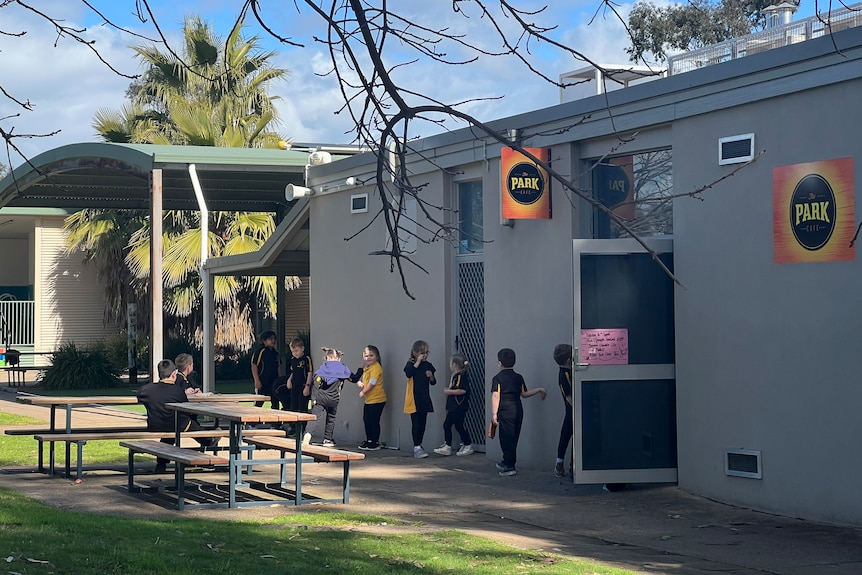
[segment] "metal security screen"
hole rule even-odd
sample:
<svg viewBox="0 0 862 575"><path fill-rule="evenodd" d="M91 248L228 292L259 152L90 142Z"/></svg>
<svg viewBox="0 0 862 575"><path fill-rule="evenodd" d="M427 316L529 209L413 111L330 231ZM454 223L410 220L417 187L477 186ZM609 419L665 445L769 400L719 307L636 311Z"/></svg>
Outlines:
<svg viewBox="0 0 862 575"><path fill-rule="evenodd" d="M457 351L465 355L469 363L468 371L470 384L470 402L465 424L475 446L484 446L486 434L485 423L485 371L484 366L485 356L484 319L484 278L483 261L458 261L458 336L456 342ZM469 258L459 258L459 260L466 260Z"/></svg>

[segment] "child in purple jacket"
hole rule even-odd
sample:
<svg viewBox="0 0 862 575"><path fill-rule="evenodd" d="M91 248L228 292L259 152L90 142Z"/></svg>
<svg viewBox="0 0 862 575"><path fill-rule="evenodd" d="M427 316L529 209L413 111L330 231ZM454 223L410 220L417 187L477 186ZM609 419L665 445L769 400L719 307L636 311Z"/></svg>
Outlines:
<svg viewBox="0 0 862 575"><path fill-rule="evenodd" d="M354 374L341 360L343 352L333 348L323 347L324 357L324 362L314 374L312 381L311 397L312 403L311 413L318 418L307 423L305 436L309 441L317 427L318 423L325 418L323 446L333 447L336 445L333 439L337 410L340 399L340 393L344 380L348 379L355 383L362 377L362 367Z"/></svg>

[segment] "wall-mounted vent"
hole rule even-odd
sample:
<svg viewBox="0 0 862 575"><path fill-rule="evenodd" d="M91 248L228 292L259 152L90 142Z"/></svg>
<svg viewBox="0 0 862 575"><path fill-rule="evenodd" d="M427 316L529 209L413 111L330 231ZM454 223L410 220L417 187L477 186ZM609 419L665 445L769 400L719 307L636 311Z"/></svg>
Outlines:
<svg viewBox="0 0 862 575"><path fill-rule="evenodd" d="M365 213L368 211L368 193L363 193L361 194L355 194L351 195L350 204L350 214Z"/></svg>
<svg viewBox="0 0 862 575"><path fill-rule="evenodd" d="M758 479L762 479L761 458L761 450L733 449L728 449L726 452L726 462L725 471L726 475Z"/></svg>
<svg viewBox="0 0 862 575"><path fill-rule="evenodd" d="M721 138L718 140L719 144L719 165L742 163L752 160L754 156L754 133L740 135Z"/></svg>

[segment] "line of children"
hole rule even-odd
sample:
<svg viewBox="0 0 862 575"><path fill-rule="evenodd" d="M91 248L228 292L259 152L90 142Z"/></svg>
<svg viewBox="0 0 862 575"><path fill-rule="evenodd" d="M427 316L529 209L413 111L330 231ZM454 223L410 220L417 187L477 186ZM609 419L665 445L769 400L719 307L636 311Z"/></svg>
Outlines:
<svg viewBox="0 0 862 575"><path fill-rule="evenodd" d="M368 345L363 352L363 365L353 374L341 360L344 352L324 346L324 362L317 372L311 373L311 359L305 355L303 341L296 338L291 342L292 362L298 364L289 377L303 382L303 401L317 417L317 421L309 423L304 440L308 443L320 420L325 419L323 446L335 446L333 435L341 388L347 379L358 384L360 397L364 399L363 418L366 436L359 449L370 451L380 450L380 420L387 401L379 350L376 346ZM502 348L497 355L500 370L492 380L492 424L498 428L503 458L496 466L501 476L516 476L517 449L524 415L521 399L539 395L543 401L548 394L544 388L528 389L522 376L514 371L516 356L512 349ZM428 457L421 445L426 430L427 414L433 412L429 386L436 384L435 367L428 361L429 347L426 341L418 340L412 346L410 359L404 368L407 381L404 412L410 414L415 458ZM470 389L467 371L468 363L464 355L454 354L450 360L451 379L444 393L446 397L446 416L443 426L445 442L433 451L440 456L452 455L452 426L459 433L461 446L455 454L461 456L474 453L471 439L465 424L470 398ZM556 477L564 477L564 461L573 435L572 392L572 345L559 343L554 350L553 357L559 368L558 382L566 409L561 429L554 471Z"/></svg>
<svg viewBox="0 0 862 575"><path fill-rule="evenodd" d="M404 412L411 416L411 431L414 448L414 457L418 459L429 457L422 446L427 424L427 415L434 411L430 395L430 387L436 384L435 374L436 370L432 364L428 361L429 349L427 342L420 340L413 343L410 357L404 368L404 372L407 378L407 383L405 397Z"/></svg>
<svg viewBox="0 0 862 575"><path fill-rule="evenodd" d="M446 398L446 416L443 426L445 442L439 447L434 449L435 454L446 456L452 455L452 427L454 426L461 439L461 448L456 452L456 456L465 456L475 453L469 433L464 424L469 405L470 393L469 379L467 371L468 361L463 355L455 354L450 361L450 367L452 374L449 385L444 391Z"/></svg>

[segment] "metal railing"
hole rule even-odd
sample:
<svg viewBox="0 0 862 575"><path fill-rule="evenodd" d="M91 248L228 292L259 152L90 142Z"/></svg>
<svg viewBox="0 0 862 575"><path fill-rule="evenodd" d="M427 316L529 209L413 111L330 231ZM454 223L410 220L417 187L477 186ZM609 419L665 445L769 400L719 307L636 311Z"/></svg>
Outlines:
<svg viewBox="0 0 862 575"><path fill-rule="evenodd" d="M680 54L668 57L667 75L679 74L711 65L823 36L830 33L862 25L862 2L851 6L833 10L828 14L822 14L820 18L814 16L784 25Z"/></svg>
<svg viewBox="0 0 862 575"><path fill-rule="evenodd" d="M5 300L0 302L0 345L7 347L32 347L35 342L35 301Z"/></svg>

